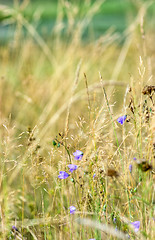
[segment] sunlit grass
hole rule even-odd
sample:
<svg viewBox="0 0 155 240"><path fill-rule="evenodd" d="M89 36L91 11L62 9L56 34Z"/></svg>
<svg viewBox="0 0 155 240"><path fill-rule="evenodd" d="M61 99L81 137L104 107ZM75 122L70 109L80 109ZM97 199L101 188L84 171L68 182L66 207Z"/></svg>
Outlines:
<svg viewBox="0 0 155 240"><path fill-rule="evenodd" d="M66 33L66 38L62 40L61 18L59 18L51 39L45 41L23 15L19 15L14 41L0 48L1 67L0 72L1 79L0 84L0 134L1 138L0 149L1 154L0 197L0 210L1 222L0 235L2 239L15 239L16 234L19 239L113 239L128 239L128 235L133 239L154 239L155 235L154 222L154 134L154 88L144 90L145 85L153 86L154 73L155 67L153 59L154 48L153 33L149 31L144 32L143 17L145 17L146 5L141 5L139 13L132 24L120 35L110 30L99 39L93 42L87 43L82 42L82 33L85 27L99 7L98 3L88 9L88 19L84 16L77 25L72 23L73 17L68 13L70 24ZM83 151L83 158L79 161L75 159L73 153L77 150ZM58 179L59 171L66 171L70 176L65 179ZM136 233L130 222L140 221L140 227ZM78 168L73 173L69 172L68 164L76 164ZM128 115L122 125L116 120L123 115ZM21 25L27 30L27 37L22 36ZM75 214L70 214L70 206L76 207ZM132 163L132 171L128 169ZM143 158L143 165L139 161Z"/></svg>

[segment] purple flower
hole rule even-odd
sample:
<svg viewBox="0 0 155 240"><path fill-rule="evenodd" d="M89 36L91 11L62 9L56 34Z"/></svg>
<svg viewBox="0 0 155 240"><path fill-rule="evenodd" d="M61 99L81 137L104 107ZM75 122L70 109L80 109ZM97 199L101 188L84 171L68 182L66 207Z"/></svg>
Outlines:
<svg viewBox="0 0 155 240"><path fill-rule="evenodd" d="M74 214L76 209L76 207L72 206L69 207L70 211L70 214Z"/></svg>
<svg viewBox="0 0 155 240"><path fill-rule="evenodd" d="M19 232L17 228L14 226L12 226L12 229Z"/></svg>
<svg viewBox="0 0 155 240"><path fill-rule="evenodd" d="M116 223L116 217L114 217L113 220L114 223Z"/></svg>
<svg viewBox="0 0 155 240"><path fill-rule="evenodd" d="M133 160L137 160L136 156L135 158L134 156Z"/></svg>
<svg viewBox="0 0 155 240"><path fill-rule="evenodd" d="M89 239L90 240L97 240L95 239L91 239L93 238Z"/></svg>
<svg viewBox="0 0 155 240"><path fill-rule="evenodd" d="M132 173L132 163L131 165L130 163L129 168L130 173Z"/></svg>
<svg viewBox="0 0 155 240"><path fill-rule="evenodd" d="M138 232L140 227L140 221L136 221L131 223L134 227L135 232Z"/></svg>
<svg viewBox="0 0 155 240"><path fill-rule="evenodd" d="M94 172L93 179L96 175Z"/></svg>
<svg viewBox="0 0 155 240"><path fill-rule="evenodd" d="M68 167L71 169L69 171L72 173L74 171L78 168L78 166L73 164L69 164Z"/></svg>
<svg viewBox="0 0 155 240"><path fill-rule="evenodd" d="M60 171L59 174L61 175L58 175L58 178L63 179L65 179L70 176L69 175L68 173L64 171Z"/></svg>
<svg viewBox="0 0 155 240"><path fill-rule="evenodd" d="M76 160L81 160L83 156L83 152L79 150L75 150L77 151L73 153L75 161Z"/></svg>
<svg viewBox="0 0 155 240"><path fill-rule="evenodd" d="M120 117L117 119L117 122L121 124L122 125L125 121L127 117L127 115L124 115Z"/></svg>

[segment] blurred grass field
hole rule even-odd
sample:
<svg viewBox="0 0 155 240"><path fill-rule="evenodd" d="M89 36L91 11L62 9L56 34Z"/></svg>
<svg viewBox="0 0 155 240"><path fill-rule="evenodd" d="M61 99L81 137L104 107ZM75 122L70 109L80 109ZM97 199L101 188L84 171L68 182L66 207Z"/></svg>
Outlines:
<svg viewBox="0 0 155 240"><path fill-rule="evenodd" d="M154 134L154 93L155 53L153 23L154 2L148 1L121 1L117 2L111 1L67 1L47 1L45 5L38 1L24 1L22 5L16 0L11 6L10 1L4 1L0 8L0 18L4 29L12 29L12 37L1 37L6 40L0 46L0 139L1 168L0 181L0 214L1 220L0 235L1 239L58 239L62 240L69 239L129 239L155 239L154 221L155 217L154 176L155 141ZM47 35L38 25L47 20L53 19L54 25ZM81 161L75 160L73 154L77 149L84 153ZM106 19L106 14L116 16L116 25L109 26L110 17ZM58 179L59 171L65 171L71 175L66 179ZM132 227L131 222L140 221L140 227L136 233ZM68 167L70 163L78 165L77 171L70 173ZM150 168L145 172L144 166L139 164L139 159L144 159ZM121 116L127 115L126 121L122 125L116 120ZM70 214L69 206L76 206L75 214ZM108 169L116 170L115 176L110 176ZM104 30L95 33L95 25L98 30L102 26ZM152 90L144 89L145 85L150 86ZM128 168L132 164L132 173ZM40 16L38 8L43 12ZM100 16L103 21L104 29Z"/></svg>

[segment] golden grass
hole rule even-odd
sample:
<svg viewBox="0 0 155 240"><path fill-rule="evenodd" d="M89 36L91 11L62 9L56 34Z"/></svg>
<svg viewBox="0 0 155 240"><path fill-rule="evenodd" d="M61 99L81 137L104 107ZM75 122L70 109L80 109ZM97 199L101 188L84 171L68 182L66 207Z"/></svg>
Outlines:
<svg viewBox="0 0 155 240"><path fill-rule="evenodd" d="M142 37L143 29L140 16L121 37L109 31L93 43L83 43L80 39L80 31L85 21L81 22L80 30L74 32L70 42L62 41L56 33L52 39L46 42L42 39L28 22L22 17L20 21L28 30L30 34L26 39L19 37L15 45L0 46L0 55L1 61L0 78L0 117L1 125L0 130L1 142L0 146L1 154L0 197L1 239L14 239L15 233L9 231L14 224L20 230L17 234L19 239L117 239L118 236L125 240L130 233L131 239L154 239L154 178L153 171L141 172L134 161L133 157L146 159L154 168L154 115L154 107L148 95L143 95L142 91L145 85L153 85L153 79L155 68L153 57L154 50L153 39L154 33L148 33ZM78 169L65 180L58 179L59 171L68 171L67 165L71 162L78 165ZM73 153L78 149L83 151L84 155L81 161L74 160ZM140 221L140 230L136 234L130 226L132 221ZM111 178L106 175L108 168L114 168L120 176ZM117 117L128 114L127 121L122 126L117 123ZM77 206L75 215L70 215L68 207L72 205ZM55 138L61 145L54 147L52 143ZM133 164L133 173L129 173L129 164ZM118 44L120 38L123 38L123 42ZM114 224L114 216L118 220ZM136 30L141 26L141 31ZM92 178L95 172L96 177ZM116 226L119 231L115 230Z"/></svg>

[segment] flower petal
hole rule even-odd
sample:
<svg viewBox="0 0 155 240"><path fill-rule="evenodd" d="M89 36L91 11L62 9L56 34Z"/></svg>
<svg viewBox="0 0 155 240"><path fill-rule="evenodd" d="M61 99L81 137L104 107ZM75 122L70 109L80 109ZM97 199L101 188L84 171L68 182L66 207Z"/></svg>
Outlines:
<svg viewBox="0 0 155 240"><path fill-rule="evenodd" d="M58 177L60 179L65 179L69 177L69 174L68 173L64 171L60 171Z"/></svg>
<svg viewBox="0 0 155 240"><path fill-rule="evenodd" d="M77 169L78 167L78 166L74 164L70 164L67 166L71 169L68 171L73 171Z"/></svg>
<svg viewBox="0 0 155 240"><path fill-rule="evenodd" d="M73 153L75 160L81 160L83 156L83 152L79 150L75 150L77 151Z"/></svg>
<svg viewBox="0 0 155 240"><path fill-rule="evenodd" d="M125 121L127 117L127 115L124 115L120 117L117 119L117 122L121 124L122 125Z"/></svg>
<svg viewBox="0 0 155 240"><path fill-rule="evenodd" d="M72 206L69 207L70 211L70 214L74 214L76 209L76 207Z"/></svg>
<svg viewBox="0 0 155 240"><path fill-rule="evenodd" d="M130 163L129 168L130 173L132 173L132 163L131 165Z"/></svg>
<svg viewBox="0 0 155 240"><path fill-rule="evenodd" d="M135 232L138 232L140 227L140 221L136 221L131 223L134 227Z"/></svg>

